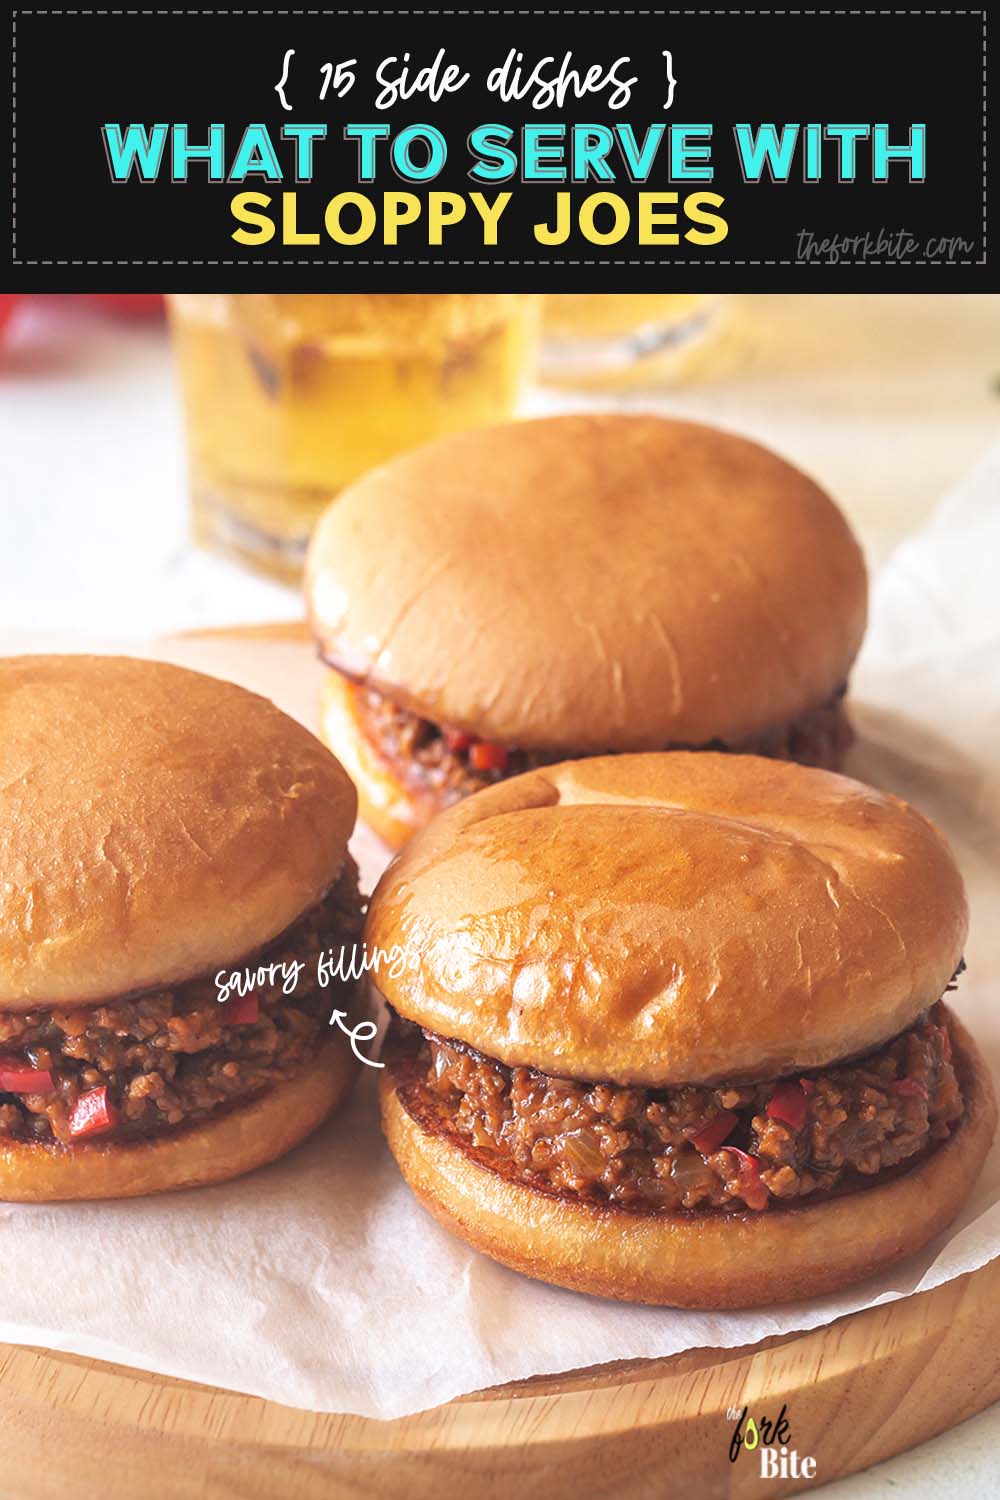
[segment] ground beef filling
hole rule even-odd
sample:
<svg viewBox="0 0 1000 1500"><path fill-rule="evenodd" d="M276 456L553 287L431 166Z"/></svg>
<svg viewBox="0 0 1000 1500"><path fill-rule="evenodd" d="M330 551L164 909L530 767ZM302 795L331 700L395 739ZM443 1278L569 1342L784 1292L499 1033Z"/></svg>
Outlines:
<svg viewBox="0 0 1000 1500"><path fill-rule="evenodd" d="M487 744L457 730L436 724L404 709L373 688L352 683L351 689L359 722L368 741L399 778L414 794L425 797L437 810L498 781L560 760L577 758L563 751L539 752ZM854 737L843 704L844 686L827 702L784 725L776 726L740 743L711 742L700 746L666 745L663 749L693 748L756 754L835 770Z"/></svg>
<svg viewBox="0 0 1000 1500"><path fill-rule="evenodd" d="M327 897L260 955L227 967L227 972L299 959L305 966L292 994L283 994L281 977L252 991L259 1004L258 1018L233 1024L226 1018L240 1002L219 1003L214 973L181 985L91 1007L0 1015L0 1055L51 1073L55 1092L39 1095L0 1093L0 1135L33 1142L72 1142L70 1119L80 1096L106 1086L116 1123L100 1138L141 1138L202 1120L219 1108L240 1102L297 1073L330 1034L328 1021L333 1008L350 1009L354 983L335 980L322 989L315 980L319 953L360 942L362 913L356 864L351 859Z"/></svg>
<svg viewBox="0 0 1000 1500"><path fill-rule="evenodd" d="M852 1189L943 1141L964 1112L944 1012L938 1007L879 1051L844 1065L778 1083L652 1090L565 1081L525 1068L507 1068L464 1047L395 1021L387 1048L403 1105L423 1128L450 1135L481 1164L542 1191L645 1211L765 1209L812 1195Z"/></svg>

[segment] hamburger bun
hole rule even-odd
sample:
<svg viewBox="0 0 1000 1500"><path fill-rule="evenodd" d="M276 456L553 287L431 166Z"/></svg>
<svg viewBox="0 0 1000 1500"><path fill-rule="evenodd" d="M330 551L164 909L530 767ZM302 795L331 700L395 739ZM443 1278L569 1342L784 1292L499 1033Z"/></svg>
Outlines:
<svg viewBox="0 0 1000 1500"><path fill-rule="evenodd" d="M920 1248L950 1223L970 1191L988 1151L996 1127L997 1109L990 1077L974 1042L949 1012L955 1060L967 1106L963 1121L945 1142L911 1166L864 1189L792 1206L772 1206L765 1212L642 1213L546 1194L481 1166L450 1137L427 1132L404 1110L389 1074L380 1080L383 1124L388 1143L412 1191L441 1223L475 1248L521 1273L578 1291L637 1302L696 1308L737 1308L791 1301L832 1292L881 1271Z"/></svg>
<svg viewBox="0 0 1000 1500"><path fill-rule="evenodd" d="M510 1066L526 1066L563 1078L651 1087L770 1079L862 1054L906 1028L941 995L960 962L967 929L967 905L961 878L946 842L929 821L901 800L832 773L755 757L704 753L609 756L557 764L496 785L449 809L413 839L384 875L370 902L366 936L370 948L405 947L411 963L379 977L384 996L403 1018Z"/></svg>
<svg viewBox="0 0 1000 1500"><path fill-rule="evenodd" d="M866 574L860 551L841 513L818 486L789 464L752 442L709 427L645 415L566 415L454 434L399 457L347 487L317 525L309 553L306 587L313 630L328 661L350 678L366 682L407 710L499 745L566 755L740 743L824 704L842 688L862 638L866 615Z"/></svg>
<svg viewBox="0 0 1000 1500"><path fill-rule="evenodd" d="M0 927L0 1012L87 1005L231 966L279 935L329 890L344 864L356 812L356 795L348 776L316 738L266 700L227 682L162 663L93 656L27 656L0 660Z"/></svg>
<svg viewBox="0 0 1000 1500"><path fill-rule="evenodd" d="M262 1095L190 1126L140 1140L81 1142L68 1147L15 1140L0 1135L0 1201L40 1202L134 1197L223 1182L280 1158L307 1137L338 1107L354 1080L358 1067L346 1045L339 1039L326 1045L296 1076L267 1090Z"/></svg>

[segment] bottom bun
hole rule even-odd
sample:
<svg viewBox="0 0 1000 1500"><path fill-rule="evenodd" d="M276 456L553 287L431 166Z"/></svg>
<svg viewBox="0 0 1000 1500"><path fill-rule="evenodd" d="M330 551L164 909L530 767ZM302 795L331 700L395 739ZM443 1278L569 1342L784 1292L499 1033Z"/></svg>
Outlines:
<svg viewBox="0 0 1000 1500"><path fill-rule="evenodd" d="M146 1140L55 1146L12 1141L0 1141L0 1201L36 1202L133 1197L216 1183L235 1178L282 1156L312 1133L342 1101L358 1070L345 1042L328 1042L314 1061L293 1078L275 1086L252 1101L203 1122Z"/></svg>
<svg viewBox="0 0 1000 1500"><path fill-rule="evenodd" d="M347 772L358 792L358 815L391 849L399 849L416 832L430 821L435 809L429 799L421 799L411 794L366 737L359 723L352 699L351 684L338 672L332 669L327 672L322 697L320 716L320 736Z"/></svg>
<svg viewBox="0 0 1000 1500"><path fill-rule="evenodd" d="M389 1145L412 1191L442 1223L475 1248L529 1276L578 1291L635 1302L693 1308L735 1308L780 1303L830 1292L867 1278L920 1248L950 1223L970 1191L990 1147L997 1121L997 1103L984 1061L965 1029L950 1015L956 1066L963 1088L967 1111L957 1130L942 1145L905 1172L877 1185L816 1203L752 1213L642 1214L547 1195L482 1167L449 1137L427 1133L407 1114L388 1076L381 1079L383 1126Z"/></svg>

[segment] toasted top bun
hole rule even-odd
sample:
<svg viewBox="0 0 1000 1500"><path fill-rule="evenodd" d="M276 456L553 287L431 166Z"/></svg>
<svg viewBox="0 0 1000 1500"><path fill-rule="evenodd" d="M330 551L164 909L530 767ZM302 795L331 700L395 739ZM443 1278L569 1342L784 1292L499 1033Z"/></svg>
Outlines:
<svg viewBox="0 0 1000 1500"><path fill-rule="evenodd" d="M652 1086L774 1078L862 1053L902 1030L940 996L959 963L968 926L964 887L950 851L933 825L906 803L836 774L765 759L705 752L606 757L555 765L496 785L449 809L412 840L385 873L369 905L368 945L403 947L409 963L380 966L377 983L402 1016L498 1060L570 1078Z"/></svg>
<svg viewBox="0 0 1000 1500"><path fill-rule="evenodd" d="M326 656L348 674L368 681L413 711L496 742L530 749L601 752L737 741L824 702L844 681L864 633L867 579L860 551L841 513L814 483L770 451L709 427L643 415L563 415L453 435L394 460L347 489L319 522L308 558L307 587L312 623Z"/></svg>
<svg viewBox="0 0 1000 1500"><path fill-rule="evenodd" d="M321 897L340 872L357 809L354 788L337 761L310 733L266 700L227 682L168 665L125 658L25 656L0 661L0 1011L91 1002L161 984L177 983L239 960L281 933Z"/></svg>

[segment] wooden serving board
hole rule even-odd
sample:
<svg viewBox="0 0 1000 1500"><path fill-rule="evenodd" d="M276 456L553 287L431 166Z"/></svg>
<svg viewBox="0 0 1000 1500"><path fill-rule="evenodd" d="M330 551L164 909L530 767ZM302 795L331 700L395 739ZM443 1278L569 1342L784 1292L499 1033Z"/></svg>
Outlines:
<svg viewBox="0 0 1000 1500"><path fill-rule="evenodd" d="M576 1500L580 1496L689 1500L793 1494L869 1466L968 1418L1000 1395L1000 1260L932 1291L842 1319L826 1327L748 1349L696 1351L665 1360L605 1366L483 1392L393 1423L306 1412L245 1396L55 1352L0 1345L0 1497L5 1500L63 1500L66 1495L134 1500L137 1493L159 1500L346 1500L369 1496L384 1500ZM816 1480L760 1480L758 1454L744 1452L729 1462L733 1406L774 1418L785 1404L793 1448L816 1459Z"/></svg>

